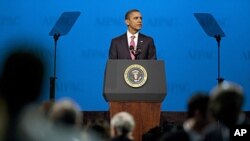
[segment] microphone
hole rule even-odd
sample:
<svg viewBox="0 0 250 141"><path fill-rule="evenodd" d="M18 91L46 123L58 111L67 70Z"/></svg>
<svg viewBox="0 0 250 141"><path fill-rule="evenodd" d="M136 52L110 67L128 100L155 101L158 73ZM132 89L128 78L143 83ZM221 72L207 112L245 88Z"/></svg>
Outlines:
<svg viewBox="0 0 250 141"><path fill-rule="evenodd" d="M130 45L132 46L129 46L130 51L134 51L134 46Z"/></svg>
<svg viewBox="0 0 250 141"><path fill-rule="evenodd" d="M141 52L141 47L139 46L137 46L137 49L135 51L135 58L136 60L139 59L138 57Z"/></svg>
<svg viewBox="0 0 250 141"><path fill-rule="evenodd" d="M136 55L139 55L141 52L141 47L139 46L137 46L136 52L135 50Z"/></svg>
<svg viewBox="0 0 250 141"><path fill-rule="evenodd" d="M136 50L135 51L134 46L130 45L132 46L129 46L129 48L131 52L135 57L135 59L138 59L138 56L141 52L141 47L139 46L138 45Z"/></svg>
<svg viewBox="0 0 250 141"><path fill-rule="evenodd" d="M132 54L135 55L135 53L134 46L130 45L132 46L129 46L129 48Z"/></svg>

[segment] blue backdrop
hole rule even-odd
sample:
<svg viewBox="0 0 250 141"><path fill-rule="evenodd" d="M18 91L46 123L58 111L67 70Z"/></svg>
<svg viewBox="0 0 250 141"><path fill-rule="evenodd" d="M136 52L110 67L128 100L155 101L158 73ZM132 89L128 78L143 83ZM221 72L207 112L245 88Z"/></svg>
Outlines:
<svg viewBox="0 0 250 141"><path fill-rule="evenodd" d="M168 93L163 103L162 111L185 111L187 101L193 92L202 90L208 91L217 84L217 44L214 38L207 36L192 13L199 12L211 13L216 19L227 36L221 40L221 76L228 80L234 81L240 84L244 87L246 95L244 110L250 110L250 35L249 37L250 29L250 0L244 0L237 1L233 0L205 0L201 1L193 0L100 0L7 0L1 0L0 5L0 57L9 49L5 46L10 42L15 42L17 39L33 41L42 45L46 51L39 54L48 59L49 66L53 66L53 59L54 45L53 38L48 35L50 31L61 14L66 11L81 11L80 16L68 35L59 38L57 52L57 71L56 98L65 97L70 97L78 102L82 110L90 111L97 111L108 110L108 104L104 99L102 95L104 70L108 55L108 51L111 39L125 32L126 28L124 21L124 15L127 10L134 8L139 9L143 16L143 28L141 32L154 38L157 49L158 59L165 61ZM53 75L53 70L51 69L46 75L43 93L43 98L48 100L49 94L49 77ZM40 48L32 48L39 53Z"/></svg>

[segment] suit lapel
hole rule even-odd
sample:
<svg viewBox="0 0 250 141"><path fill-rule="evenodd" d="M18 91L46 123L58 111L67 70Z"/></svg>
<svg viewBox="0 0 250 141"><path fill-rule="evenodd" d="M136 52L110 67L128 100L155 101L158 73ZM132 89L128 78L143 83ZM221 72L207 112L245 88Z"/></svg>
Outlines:
<svg viewBox="0 0 250 141"><path fill-rule="evenodd" d="M127 56L125 57L129 59L130 58L131 60L130 51L128 45L127 34L125 33L122 37L121 41L123 50L124 50L124 55Z"/></svg>
<svg viewBox="0 0 250 141"><path fill-rule="evenodd" d="M137 47L140 46L138 47L143 48L144 37L139 33L138 38Z"/></svg>
<svg viewBox="0 0 250 141"><path fill-rule="evenodd" d="M145 47L145 42L144 44L145 40L144 42L145 39L143 35L139 33L138 38L137 44L137 48L141 48L139 49L141 50L139 56L138 54L138 59L143 59L144 58L143 55L144 57L143 52L146 52L144 51Z"/></svg>

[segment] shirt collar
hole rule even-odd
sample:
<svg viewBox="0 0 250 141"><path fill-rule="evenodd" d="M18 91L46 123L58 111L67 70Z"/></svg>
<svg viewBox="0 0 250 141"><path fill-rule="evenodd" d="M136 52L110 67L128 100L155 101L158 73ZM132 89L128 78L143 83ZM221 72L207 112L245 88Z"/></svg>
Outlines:
<svg viewBox="0 0 250 141"><path fill-rule="evenodd" d="M127 29L127 37L130 38L131 36L135 36L135 39L138 39L139 32L135 33L137 34L131 34Z"/></svg>

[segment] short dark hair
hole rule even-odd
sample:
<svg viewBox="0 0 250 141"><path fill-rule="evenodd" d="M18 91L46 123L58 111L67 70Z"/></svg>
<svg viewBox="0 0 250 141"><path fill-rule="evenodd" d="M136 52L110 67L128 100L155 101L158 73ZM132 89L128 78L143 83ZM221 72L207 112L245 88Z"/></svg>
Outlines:
<svg viewBox="0 0 250 141"><path fill-rule="evenodd" d="M125 15L125 20L129 18L130 14L134 12L140 12L140 11L136 9L132 9L132 10L127 11Z"/></svg>
<svg viewBox="0 0 250 141"><path fill-rule="evenodd" d="M54 119L56 124L60 124L60 125L62 124L68 126L73 126L77 124L76 118L77 120L77 114L74 110L70 109L64 109L60 114L59 116Z"/></svg>
<svg viewBox="0 0 250 141"><path fill-rule="evenodd" d="M239 115L241 111L241 109L244 103L244 93L243 89L240 85L233 82L228 81L224 81L221 83L212 90L211 94L211 100L209 105L209 109L212 114L215 118L223 123L227 126L230 127L235 125L238 120Z"/></svg>
<svg viewBox="0 0 250 141"><path fill-rule="evenodd" d="M188 105L188 117L190 118L194 116L195 112L196 111L198 110L205 118L207 111L208 107L209 97L207 93L205 92L197 92L193 94L193 96L189 99L188 103L187 107Z"/></svg>

